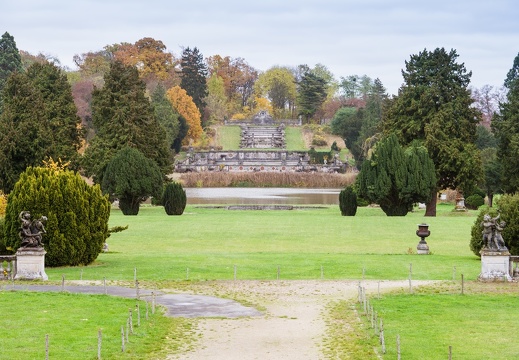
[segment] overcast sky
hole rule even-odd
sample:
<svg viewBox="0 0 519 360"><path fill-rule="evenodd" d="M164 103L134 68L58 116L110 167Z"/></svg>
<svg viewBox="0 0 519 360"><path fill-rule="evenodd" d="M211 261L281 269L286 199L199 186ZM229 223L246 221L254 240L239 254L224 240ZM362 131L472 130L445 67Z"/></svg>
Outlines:
<svg viewBox="0 0 519 360"><path fill-rule="evenodd" d="M395 95L402 82L401 71L412 54L416 54L425 49L432 51L436 48L455 49L468 71L472 71L472 85L479 88L484 85L501 86L519 51L519 3L513 0L441 0L433 1L409 0L134 0L3 0L0 9L0 33L9 32L15 39L18 48L36 55L41 52L57 57L62 64L73 68L72 57L76 54L100 50L106 45L124 42L133 43L142 38L149 37L162 41L173 54L180 56L182 47L197 47L205 57L215 55L239 57L258 70L264 71L275 65L288 66L323 64L338 78L356 74L379 78L390 93Z"/></svg>

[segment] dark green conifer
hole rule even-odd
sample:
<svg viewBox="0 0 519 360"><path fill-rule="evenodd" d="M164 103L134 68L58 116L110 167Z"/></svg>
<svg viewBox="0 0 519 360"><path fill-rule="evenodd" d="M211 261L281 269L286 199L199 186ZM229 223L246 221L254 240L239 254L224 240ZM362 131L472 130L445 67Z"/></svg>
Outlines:
<svg viewBox="0 0 519 360"><path fill-rule="evenodd" d="M174 182L170 182L165 185L164 190L162 197L162 203L167 214L170 215L182 215L186 206L187 200L185 191L180 183Z"/></svg>

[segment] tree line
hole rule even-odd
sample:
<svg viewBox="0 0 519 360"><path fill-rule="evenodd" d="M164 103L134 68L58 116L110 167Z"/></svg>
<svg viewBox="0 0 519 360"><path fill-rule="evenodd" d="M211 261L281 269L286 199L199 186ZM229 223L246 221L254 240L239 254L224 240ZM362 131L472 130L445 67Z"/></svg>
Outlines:
<svg viewBox="0 0 519 360"><path fill-rule="evenodd" d="M424 161L423 150L434 165L434 186L430 185L427 215L435 215L436 191L446 188L458 189L469 195L476 187L483 188L490 197L495 193L516 191L519 184L515 135L519 132L513 120L517 111L517 58L505 81L503 89L470 89L471 72L458 62L456 51L439 48L410 56L402 73L404 81L396 96L389 96L380 80L354 75L337 80L324 65L287 67L275 66L264 72L257 71L243 59L217 55L204 58L198 48L184 48L178 60L159 39L144 38L136 42L107 45L103 50L74 56L78 71L65 71L56 60L28 54L17 49L14 38L6 32L0 41L0 189L8 193L23 170L49 158L68 160L72 169L79 169L102 185L108 164L118 152L127 147L135 148L157 165L163 177L171 171L172 157L185 145L203 146L210 126L225 120L245 118L260 110L268 110L277 118L301 118L304 123L318 123L331 118L330 129L342 137L362 174L363 162L375 168L384 162L380 148L386 143L401 146L405 155L413 153ZM363 195L369 198L376 180L372 179ZM404 197L415 199L407 188ZM385 171L390 182L398 179ZM416 171L407 163L408 172ZM387 140L394 135L398 141ZM378 176L375 170L370 177Z"/></svg>

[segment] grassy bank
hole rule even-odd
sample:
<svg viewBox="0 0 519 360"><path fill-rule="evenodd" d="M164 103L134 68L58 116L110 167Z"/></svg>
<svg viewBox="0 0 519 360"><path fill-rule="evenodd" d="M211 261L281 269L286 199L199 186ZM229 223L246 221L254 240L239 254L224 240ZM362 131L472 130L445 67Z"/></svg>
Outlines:
<svg viewBox="0 0 519 360"><path fill-rule="evenodd" d="M320 279L322 269L326 279L358 279L363 275L368 279L406 279L409 265L413 263L413 276L417 279L451 279L454 266L469 279L476 278L480 270L480 260L469 251L470 228L475 219L475 213L452 214L452 205L439 206L439 217L423 218L424 211L417 211L405 217L388 217L378 208L359 208L356 217L342 217L337 206L281 211L232 211L221 208L188 206L183 216L167 216L162 207L142 207L138 216L124 216L117 209L112 212L110 226L129 226L128 230L114 234L108 240L110 252L101 254L94 264L84 267L51 268L46 271L51 280L60 280L62 273L69 279L78 279L82 270L84 280L132 280L135 267L141 280L178 280L233 279L235 274L240 279L277 279L278 269L282 279ZM431 236L427 239L433 254L428 256L415 255L419 238L415 235L417 224L422 222L430 223Z"/></svg>

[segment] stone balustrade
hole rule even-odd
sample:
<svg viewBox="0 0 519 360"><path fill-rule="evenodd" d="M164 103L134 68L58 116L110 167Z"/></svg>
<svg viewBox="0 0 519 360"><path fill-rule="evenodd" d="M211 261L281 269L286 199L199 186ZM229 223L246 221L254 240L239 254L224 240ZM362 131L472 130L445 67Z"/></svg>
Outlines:
<svg viewBox="0 0 519 360"><path fill-rule="evenodd" d="M16 259L16 255L0 255L0 280L13 280L16 275L17 263Z"/></svg>

